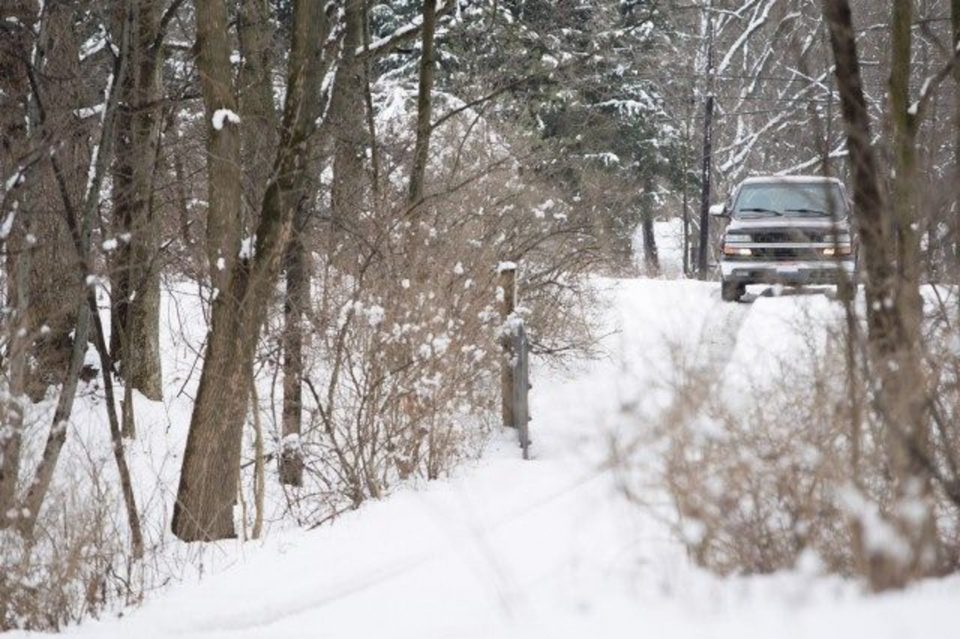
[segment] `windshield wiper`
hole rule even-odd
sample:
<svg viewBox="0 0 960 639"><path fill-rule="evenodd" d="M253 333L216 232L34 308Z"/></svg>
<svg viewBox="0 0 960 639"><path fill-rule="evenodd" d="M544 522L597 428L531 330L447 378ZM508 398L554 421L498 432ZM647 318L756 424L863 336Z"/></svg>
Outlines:
<svg viewBox="0 0 960 639"><path fill-rule="evenodd" d="M789 212L794 212L803 214L807 214L823 216L827 216L829 214L825 211L817 209L801 208L791 208L784 211Z"/></svg>
<svg viewBox="0 0 960 639"><path fill-rule="evenodd" d="M741 213L747 212L764 213L770 214L778 216L783 216L784 214L777 210L770 209L759 207L750 207L746 208L742 208L738 209L738 212Z"/></svg>

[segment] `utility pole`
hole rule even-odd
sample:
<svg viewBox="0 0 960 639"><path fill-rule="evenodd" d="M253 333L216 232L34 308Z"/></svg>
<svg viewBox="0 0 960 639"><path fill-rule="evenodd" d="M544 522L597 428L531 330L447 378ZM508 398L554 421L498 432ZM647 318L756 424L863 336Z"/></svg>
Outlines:
<svg viewBox="0 0 960 639"><path fill-rule="evenodd" d="M709 232L709 212L711 192L712 129L714 108L713 53L713 44L714 34L712 10L712 1L704 8L707 13L706 19L707 55L706 60L705 79L706 89L705 94L702 162L701 173L701 195L699 241L698 246L698 275L701 280L707 279L707 267Z"/></svg>
<svg viewBox="0 0 960 639"><path fill-rule="evenodd" d="M955 167L954 191L953 195L955 206L960 209L960 99L958 99L955 106L954 123L955 133L954 160ZM960 0L951 0L951 20L954 50L960 47ZM960 213L957 209L952 217L954 231L952 235L953 246L952 254L954 261L954 269L960 261ZM954 65L954 76L957 86L956 90L960 92L960 65Z"/></svg>
<svg viewBox="0 0 960 639"><path fill-rule="evenodd" d="M830 155L831 151L833 134L833 119L834 109L833 100L834 94L833 87L829 86L827 102L826 125L826 136L823 163L823 174L831 177L832 173L831 159Z"/></svg>
<svg viewBox="0 0 960 639"><path fill-rule="evenodd" d="M689 183L690 161L689 147L691 139L691 123L695 108L695 99L691 97L684 118L684 141L682 155L682 225L683 275L688 278L692 272L691 263L690 236Z"/></svg>

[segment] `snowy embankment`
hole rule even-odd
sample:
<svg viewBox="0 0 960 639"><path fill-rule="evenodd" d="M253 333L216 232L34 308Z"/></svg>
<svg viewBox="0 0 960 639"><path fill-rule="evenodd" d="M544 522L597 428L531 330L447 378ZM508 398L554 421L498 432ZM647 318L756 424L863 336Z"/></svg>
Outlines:
<svg viewBox="0 0 960 639"><path fill-rule="evenodd" d="M954 618L960 598L960 579L932 581L904 593L868 598L857 584L819 576L811 566L768 577L716 578L693 566L657 516L624 500L609 462L610 436L635 427L628 415L663 408L673 400L664 389L676 358L711 362L718 374L729 374L767 351L803 317L826 317L836 305L821 296L758 297L749 304L721 304L716 284L656 280L608 281L610 334L605 340L606 356L560 372L535 367L532 396L534 460L523 462L511 433L498 434L481 460L460 469L454 477L403 490L313 531L274 532L265 541L209 547L206 555L230 566L170 589L123 618L85 624L68 632L87 637L472 637L764 637L956 637Z"/></svg>

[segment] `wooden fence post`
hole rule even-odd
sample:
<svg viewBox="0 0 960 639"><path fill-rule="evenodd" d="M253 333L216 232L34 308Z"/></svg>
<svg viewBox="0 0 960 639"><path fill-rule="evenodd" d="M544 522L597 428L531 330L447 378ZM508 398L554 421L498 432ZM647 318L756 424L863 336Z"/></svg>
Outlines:
<svg viewBox="0 0 960 639"><path fill-rule="evenodd" d="M513 336L514 343L513 408L514 425L518 430L519 440L522 451L523 459L529 459L529 423L530 419L528 399L530 390L528 360L528 345L526 333L522 320L516 324Z"/></svg>
<svg viewBox="0 0 960 639"><path fill-rule="evenodd" d="M510 427L514 427L513 400L514 387L513 370L513 336L507 329L516 305L516 277L517 265L513 262L501 262L498 267L499 282L498 287L502 325L501 343L504 350L501 369L502 425Z"/></svg>

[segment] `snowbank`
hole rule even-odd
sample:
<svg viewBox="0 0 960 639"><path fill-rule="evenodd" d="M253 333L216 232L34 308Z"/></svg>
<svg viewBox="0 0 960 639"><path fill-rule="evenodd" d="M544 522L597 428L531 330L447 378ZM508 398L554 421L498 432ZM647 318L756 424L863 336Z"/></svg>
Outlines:
<svg viewBox="0 0 960 639"><path fill-rule="evenodd" d="M903 593L867 598L856 583L817 576L815 564L769 577L720 579L693 567L660 521L624 500L607 462L609 434L632 424L623 419L625 405L653 411L671 401L661 382L672 373L670 344L678 341L689 350L678 357L699 358L729 352L728 374L758 354L757 344L774 345L784 326L809 313L830 317L833 308L827 299L796 296L761 298L752 304L722 304L716 284L657 280L608 282L610 306L606 355L563 372L535 367L532 398L534 460L522 462L512 433L500 433L482 459L446 479L369 504L318 530L275 533L264 542L208 546L207 556L221 566L202 580L191 578L123 618L85 624L68 634L85 637L398 637L633 637L653 630L657 637L779 637L953 638L960 578L927 582ZM185 374L187 346L167 343L164 352L177 354L174 377ZM167 423L181 423L178 405L167 403ZM183 436L178 426L169 436L175 440Z"/></svg>

